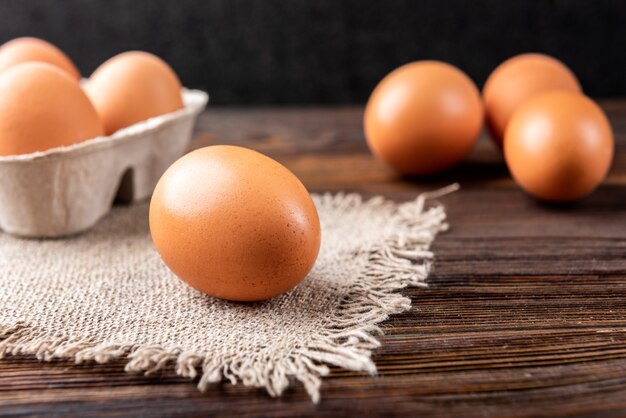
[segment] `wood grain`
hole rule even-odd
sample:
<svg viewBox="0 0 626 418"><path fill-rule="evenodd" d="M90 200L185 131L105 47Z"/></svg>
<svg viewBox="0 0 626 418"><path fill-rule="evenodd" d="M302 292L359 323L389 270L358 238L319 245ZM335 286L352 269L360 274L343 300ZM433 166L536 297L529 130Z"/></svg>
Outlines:
<svg viewBox="0 0 626 418"><path fill-rule="evenodd" d="M321 403L313 406L300 386L288 391L284 397L274 401L261 390L223 384L201 394L193 384L170 371L151 376L127 375L120 362L104 365L74 365L68 362L40 363L32 358L16 357L0 362L0 416L52 415L69 417L102 416L387 416L626 416L626 101L603 101L617 134L617 154L612 172L604 185L586 200L569 205L546 205L528 198L512 182L497 150L483 137L466 163L446 174L426 179L400 178L370 157L362 137L361 108L209 109L201 118L194 147L226 142L251 147L273 156L295 172L312 192L358 191L368 196L382 194L399 201L413 199L418 192L460 181L462 190L444 199L452 229L437 240L434 249L438 256L428 289L407 290L413 301L412 311L386 321L382 347L374 355L380 374L374 378L336 369L324 383Z"/></svg>

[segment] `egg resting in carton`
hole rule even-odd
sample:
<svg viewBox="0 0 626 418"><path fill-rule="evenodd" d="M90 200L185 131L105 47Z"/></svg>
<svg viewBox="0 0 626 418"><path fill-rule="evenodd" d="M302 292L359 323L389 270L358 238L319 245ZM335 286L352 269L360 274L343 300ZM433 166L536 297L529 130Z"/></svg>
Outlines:
<svg viewBox="0 0 626 418"><path fill-rule="evenodd" d="M192 137L195 120L208 103L208 95L202 91L182 89L184 107L177 111L149 119L120 130L109 136L99 137L66 147L61 147L30 154L0 157L0 229L14 235L37 238L61 237L84 231L93 226L110 211L114 201L133 202L145 199L151 195L157 182L166 169L187 150Z"/></svg>

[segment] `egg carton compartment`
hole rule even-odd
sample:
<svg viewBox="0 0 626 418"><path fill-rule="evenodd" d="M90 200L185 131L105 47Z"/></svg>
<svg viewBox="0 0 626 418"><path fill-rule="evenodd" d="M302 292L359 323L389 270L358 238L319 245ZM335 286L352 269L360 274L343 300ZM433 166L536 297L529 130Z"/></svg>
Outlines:
<svg viewBox="0 0 626 418"><path fill-rule="evenodd" d="M208 102L208 95L202 91L182 89L184 109L143 121L118 131L110 136L98 137L73 145L30 154L0 157L0 229L14 235L37 238L48 238L66 236L84 231L93 226L110 211L114 201L129 203L146 199L151 195L157 182L166 169L187 150L191 140L195 121Z"/></svg>

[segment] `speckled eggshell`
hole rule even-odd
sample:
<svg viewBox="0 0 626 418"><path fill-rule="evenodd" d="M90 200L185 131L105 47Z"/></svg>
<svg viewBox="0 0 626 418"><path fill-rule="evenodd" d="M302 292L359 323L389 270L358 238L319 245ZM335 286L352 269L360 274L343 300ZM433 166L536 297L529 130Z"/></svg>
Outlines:
<svg viewBox="0 0 626 418"><path fill-rule="evenodd" d="M554 90L562 90L574 92L583 92L575 75L567 66L557 59L543 54L527 53L510 58L498 66L489 76L483 89L483 97L485 105L488 126L493 140L501 147L508 122L517 108L525 101L539 94Z"/></svg>
<svg viewBox="0 0 626 418"><path fill-rule="evenodd" d="M604 113L596 103L581 94L564 91L555 91L536 96L526 102L514 113L505 134L504 152L507 164L514 178L527 192L540 199L554 201L567 201L580 198L590 193L600 184L607 174L613 158L614 142L611 126Z"/></svg>
<svg viewBox="0 0 626 418"><path fill-rule="evenodd" d="M26 154L58 147L70 145L103 135L103 126L93 106L77 82L65 72L51 65L37 62L28 62L14 67L0 74L0 155L5 156L9 155Z"/></svg>
<svg viewBox="0 0 626 418"><path fill-rule="evenodd" d="M418 61L403 66L390 73L379 83L368 100L364 116L364 130L368 144L374 155L402 174L413 175L429 175L440 172L453 166L463 159L473 148L483 125L484 113L479 91L470 78L454 66L439 61Z"/></svg>
<svg viewBox="0 0 626 418"><path fill-rule="evenodd" d="M155 247L168 267L179 277L193 287L212 296L233 301L260 301L282 294L297 285L311 271L319 251L321 234L318 214L309 194L297 177L279 163L255 151L235 146L212 146L193 151L180 159L169 168L157 184L150 206L150 228Z"/></svg>
<svg viewBox="0 0 626 418"><path fill-rule="evenodd" d="M181 93L181 83L177 76L170 66L157 56L146 52L138 51L129 51L118 55L110 59L97 68L88 81L85 88L88 95L94 104L104 124L107 135L144 120L181 109L183 105Z"/></svg>
<svg viewBox="0 0 626 418"><path fill-rule="evenodd" d="M4 44L0 48L0 73L16 65L27 62L36 61L50 64L64 71L74 79L79 80L81 76L79 71L69 57L61 50L48 42L41 39L30 37L23 37L14 39Z"/></svg>

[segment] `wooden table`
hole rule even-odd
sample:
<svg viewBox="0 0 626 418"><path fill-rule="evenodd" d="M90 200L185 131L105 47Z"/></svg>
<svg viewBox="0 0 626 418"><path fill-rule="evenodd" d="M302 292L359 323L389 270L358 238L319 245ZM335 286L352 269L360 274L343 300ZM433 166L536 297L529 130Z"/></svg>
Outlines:
<svg viewBox="0 0 626 418"><path fill-rule="evenodd" d="M586 200L568 205L545 205L528 197L512 182L497 150L483 137L466 163L444 175L414 181L400 178L372 158L363 142L360 108L209 109L200 119L195 147L219 142L250 146L274 157L294 171L312 191L357 191L369 196L381 194L400 201L412 199L417 193L459 181L463 189L444 199L452 229L438 238L434 247L437 257L429 288L407 290L413 301L411 312L393 317L384 326L386 333L382 347L374 354L380 375L372 377L336 369L323 385L321 404L313 405L300 386L288 391L281 399L273 400L260 390L222 384L203 394L193 384L169 371L150 377L124 374L122 363L75 366L69 362L42 363L27 357L10 358L0 363L0 416L43 414L75 417L120 415L131 416L309 416L496 416L579 415L626 416L626 101L603 102L615 128L618 153L611 173L604 185Z"/></svg>

